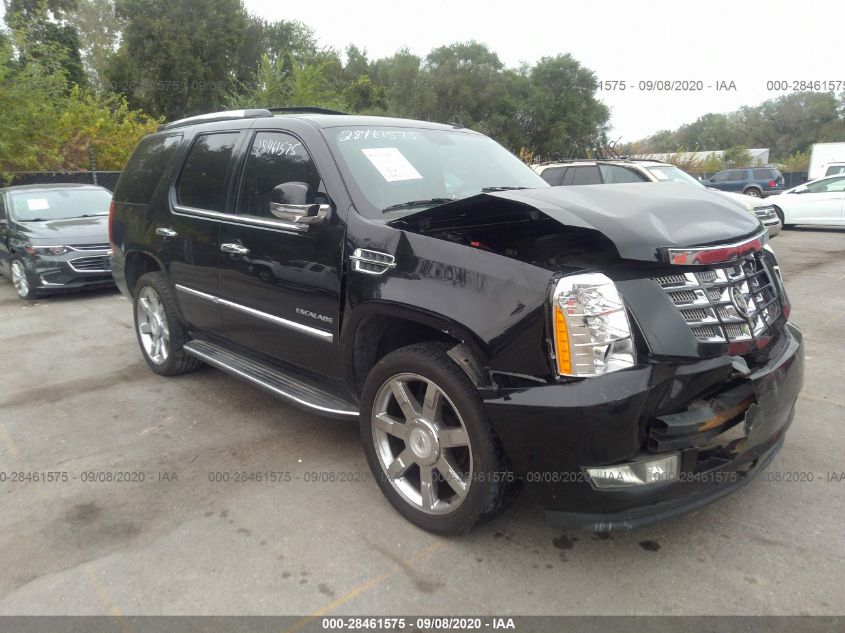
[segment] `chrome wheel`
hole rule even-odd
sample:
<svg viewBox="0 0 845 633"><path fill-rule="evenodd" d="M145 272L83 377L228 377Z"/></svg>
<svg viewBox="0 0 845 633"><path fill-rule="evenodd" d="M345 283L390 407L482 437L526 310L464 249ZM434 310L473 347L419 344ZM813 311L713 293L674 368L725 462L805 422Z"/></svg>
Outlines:
<svg viewBox="0 0 845 633"><path fill-rule="evenodd" d="M23 263L18 260L13 260L11 264L11 269L12 281L18 295L23 298L28 297L30 290L30 286Z"/></svg>
<svg viewBox="0 0 845 633"><path fill-rule="evenodd" d="M412 506L429 514L445 514L455 511L466 498L472 481L473 467L469 435L459 412L444 391L432 381L416 374L403 373L391 377L382 384L374 399L371 429L377 456L383 472L393 488Z"/></svg>
<svg viewBox="0 0 845 633"><path fill-rule="evenodd" d="M164 364L168 359L170 344L170 333L165 310L160 297L156 290L150 286L144 286L140 291L136 300L136 321L141 344L149 359L154 363L158 365Z"/></svg>

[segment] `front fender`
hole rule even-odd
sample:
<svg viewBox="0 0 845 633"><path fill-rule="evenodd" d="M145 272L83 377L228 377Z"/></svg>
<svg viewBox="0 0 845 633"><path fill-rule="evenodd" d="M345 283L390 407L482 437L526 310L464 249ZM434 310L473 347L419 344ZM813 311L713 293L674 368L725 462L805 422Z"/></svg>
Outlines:
<svg viewBox="0 0 845 633"><path fill-rule="evenodd" d="M437 328L468 344L486 366L492 370L542 376L550 374L545 329L546 298L553 272L479 249L404 231L396 242L395 267L381 275L372 275L350 270L347 290L349 327L344 323L344 336L352 336L361 317L370 314L394 315Z"/></svg>

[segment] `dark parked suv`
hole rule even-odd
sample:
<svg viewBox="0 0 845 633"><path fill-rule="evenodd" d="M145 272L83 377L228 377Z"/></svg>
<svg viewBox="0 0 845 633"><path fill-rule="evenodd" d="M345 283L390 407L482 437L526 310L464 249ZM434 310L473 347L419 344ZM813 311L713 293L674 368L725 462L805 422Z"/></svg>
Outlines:
<svg viewBox="0 0 845 633"><path fill-rule="evenodd" d="M18 295L24 299L32 299L44 293L89 287L114 286L110 270L110 248L108 242L108 218L111 193L103 188L91 185L63 184L46 185L24 185L0 189L0 272L11 279Z"/></svg>
<svg viewBox="0 0 845 633"><path fill-rule="evenodd" d="M313 113L275 115L262 109L175 121L141 141L117 184L112 213L113 272L120 289L133 303L137 337L148 366L161 375L182 374L205 362L318 414L359 421L363 447L376 481L392 505L414 524L438 533L459 533L504 505L523 484L557 523L599 530L624 529L691 510L732 491L766 466L782 444L803 379L801 332L786 321L791 308L761 222L705 191L684 185L553 188L492 139L460 127L406 120Z"/></svg>
<svg viewBox="0 0 845 633"><path fill-rule="evenodd" d="M758 197L764 197L774 194L780 194L784 189L784 178L777 168L766 167L762 168L733 169L720 171L706 181L707 186L725 191L736 192Z"/></svg>

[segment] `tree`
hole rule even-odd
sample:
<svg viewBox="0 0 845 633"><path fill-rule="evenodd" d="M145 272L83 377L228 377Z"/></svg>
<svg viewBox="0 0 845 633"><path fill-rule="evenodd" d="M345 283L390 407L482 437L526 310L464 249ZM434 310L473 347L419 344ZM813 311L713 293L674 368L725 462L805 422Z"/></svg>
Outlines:
<svg viewBox="0 0 845 633"><path fill-rule="evenodd" d="M724 155L722 156L725 167L730 168L736 167L739 168L751 166L753 160L751 155L745 147L739 146L734 146L724 151Z"/></svg>
<svg viewBox="0 0 845 633"><path fill-rule="evenodd" d="M845 141L845 118L843 114L843 96L831 93L809 92L797 92L765 101L757 106L747 106L727 114L708 114L698 118L695 122L680 127L673 132L662 131L638 143L653 152L672 151L679 147L689 151L702 150L722 150L735 146L769 148L772 159L785 158L798 152L807 152L813 143L829 141Z"/></svg>
<svg viewBox="0 0 845 633"><path fill-rule="evenodd" d="M385 112L391 116L422 119L429 119L436 108L436 98L430 87L428 77L423 69L421 58L402 48L392 56L378 60L370 65L374 83L383 88L384 94Z"/></svg>
<svg viewBox="0 0 845 633"><path fill-rule="evenodd" d="M485 45L474 41L436 48L430 52L425 61L429 87L433 92L435 103L434 110L428 114L427 118L445 123L458 122L466 126L471 127L484 120L495 111L497 96L501 93L499 81L503 65L496 54Z"/></svg>
<svg viewBox="0 0 845 633"><path fill-rule="evenodd" d="M78 0L77 5L68 12L68 21L77 31L81 45L80 49L82 61L90 84L100 91L106 90L105 77L111 57L114 55L124 24L123 20L117 15L113 0Z"/></svg>
<svg viewBox="0 0 845 633"><path fill-rule="evenodd" d="M540 157L569 156L576 147L593 147L605 141L609 112L606 106L595 97L595 76L593 72L583 67L570 54L553 57L543 57L530 71L531 96L525 123L525 132L530 146Z"/></svg>
<svg viewBox="0 0 845 633"><path fill-rule="evenodd" d="M119 170L140 138L154 130L159 122L138 111L131 110L125 100L119 97L94 95L78 85L69 85L67 77L42 57L30 58L24 63L14 55L10 39L0 36L0 130L0 179L6 180L13 171L70 170L85 170L89 164L89 150L93 151L99 168Z"/></svg>
<svg viewBox="0 0 845 633"><path fill-rule="evenodd" d="M75 6L77 0L5 0L5 21L11 30L15 46L18 50L18 61L25 65L31 60L51 65L54 72L61 73L68 79L70 85L85 85L87 81L81 60L79 36L75 28L63 20L64 15Z"/></svg>
<svg viewBox="0 0 845 633"><path fill-rule="evenodd" d="M258 72L263 56L284 59L289 65L285 70L289 72L294 63L305 63L316 56L318 52L316 41L312 29L296 21L285 21L269 22L257 16L246 15L243 42L237 54L234 70L237 84L234 91L250 92L254 90Z"/></svg>
<svg viewBox="0 0 845 633"><path fill-rule="evenodd" d="M231 94L227 105L238 108L245 107L297 106L306 105L338 110L346 107L340 88L340 75L342 71L339 60L334 52L328 52L317 56L308 62L298 63L290 53L282 55L271 56L267 53L261 58L252 89Z"/></svg>
<svg viewBox="0 0 845 633"><path fill-rule="evenodd" d="M234 71L244 41L247 16L240 0L116 0L117 15L125 21L121 43L106 72L107 80L126 96L131 106L168 119L174 119L220 109L236 79Z"/></svg>

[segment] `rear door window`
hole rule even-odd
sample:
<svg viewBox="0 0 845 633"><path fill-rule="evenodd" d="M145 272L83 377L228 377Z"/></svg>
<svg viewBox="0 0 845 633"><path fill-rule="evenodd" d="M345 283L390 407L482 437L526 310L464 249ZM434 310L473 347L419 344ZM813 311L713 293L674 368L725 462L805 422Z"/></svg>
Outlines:
<svg viewBox="0 0 845 633"><path fill-rule="evenodd" d="M153 136L142 139L129 159L118 181L114 196L115 202L135 204L148 204L163 174L176 152L182 139L181 133L167 136Z"/></svg>
<svg viewBox="0 0 845 633"><path fill-rule="evenodd" d="M601 179L600 174L597 166L581 166L577 167L571 168L574 173L572 181L572 185L578 185L601 184Z"/></svg>
<svg viewBox="0 0 845 633"><path fill-rule="evenodd" d="M725 181L741 181L746 179L746 174L745 170L732 170L728 172Z"/></svg>
<svg viewBox="0 0 845 633"><path fill-rule="evenodd" d="M604 183L608 184L631 183L646 182L647 179L632 169L616 165L600 165L599 167Z"/></svg>
<svg viewBox="0 0 845 633"><path fill-rule="evenodd" d="M180 205L200 209L222 212L226 211L226 198L231 170L232 157L241 132L223 132L197 135L182 168L176 186L177 201Z"/></svg>
<svg viewBox="0 0 845 633"><path fill-rule="evenodd" d="M553 186L561 185L563 180L563 175L566 168L564 167L549 167L542 171L541 176L546 182Z"/></svg>

